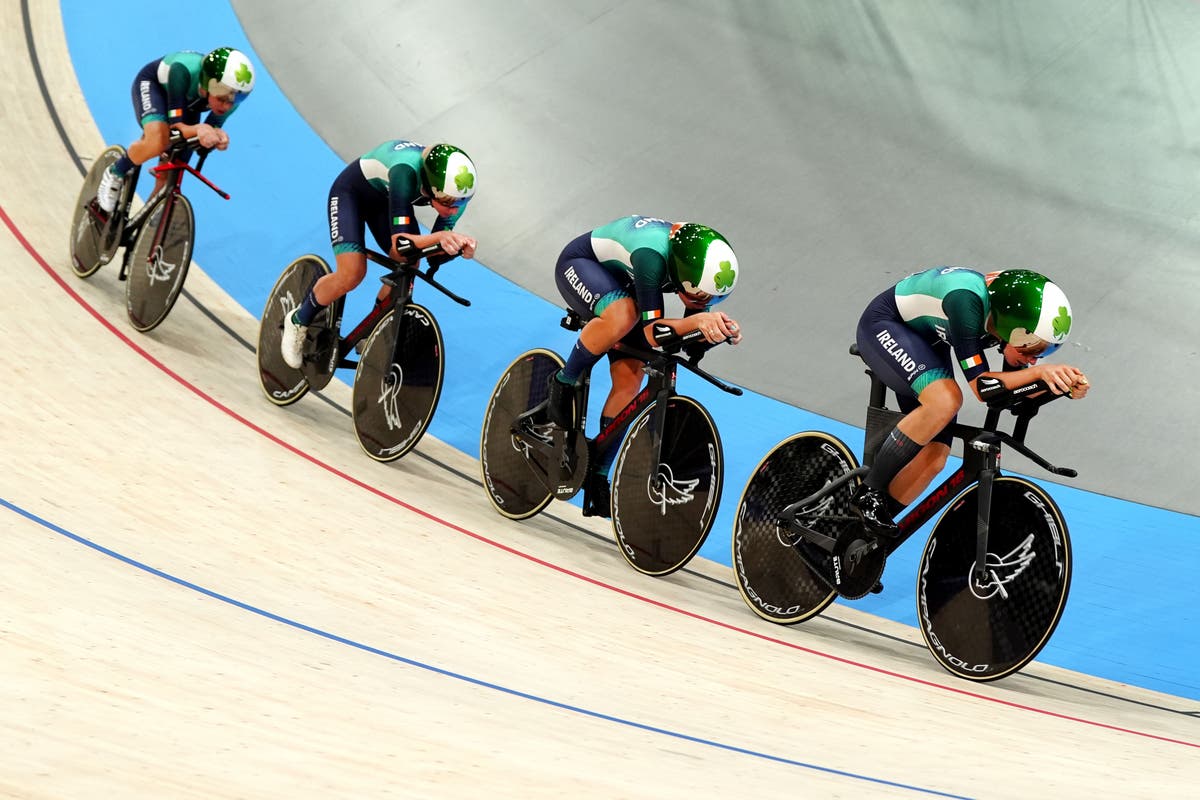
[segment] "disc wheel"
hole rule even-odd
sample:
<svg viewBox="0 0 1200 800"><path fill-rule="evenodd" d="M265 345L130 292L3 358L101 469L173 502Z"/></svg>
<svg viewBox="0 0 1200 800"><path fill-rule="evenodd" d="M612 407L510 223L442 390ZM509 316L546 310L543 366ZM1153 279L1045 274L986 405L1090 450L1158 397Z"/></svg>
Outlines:
<svg viewBox="0 0 1200 800"><path fill-rule="evenodd" d="M858 468L856 456L837 438L821 432L802 432L789 437L771 450L752 473L739 502L732 539L732 560L736 582L745 603L760 617L779 624L796 624L818 615L836 599L837 592L807 564L795 548L794 534L780 525L780 513L791 504L814 493L832 481ZM814 505L801 517L804 525L835 538L850 515L849 502L859 481L851 480Z"/></svg>
<svg viewBox="0 0 1200 800"><path fill-rule="evenodd" d="M318 256L309 254L296 259L285 268L270 292L261 318L256 352L259 370L260 384L267 399L279 406L287 406L301 399L309 390L310 386L302 371L288 366L281 355L281 341L284 320L297 308L312 285L321 277L331 272L327 263Z"/></svg>
<svg viewBox="0 0 1200 800"><path fill-rule="evenodd" d="M481 432L480 463L484 487L490 501L498 513L510 519L519 520L535 516L554 499L553 476L557 473L548 450L554 434L554 425L543 419L527 419L518 424L518 417L547 400L549 378L565 365L559 354L545 349L535 349L521 355L509 365L497 383L486 408ZM535 447L532 443L540 443L543 447Z"/></svg>
<svg viewBox="0 0 1200 800"><path fill-rule="evenodd" d="M980 682L999 679L1019 670L1035 657L1048 642L1061 617L1067 601L1073 561L1067 527L1059 508L1040 487L1018 476L1001 476L993 483L985 576L982 582L975 580L978 483L968 488L948 507L933 529L922 556L917 585L917 609L921 632L932 654L944 668L959 677Z"/></svg>
<svg viewBox="0 0 1200 800"><path fill-rule="evenodd" d="M638 572L661 577L682 568L700 549L710 530L719 504L723 480L722 448L717 430L708 412L696 401L683 395L668 398L659 451L656 455L654 429L656 403L644 410L631 426L614 465L612 489L612 520L618 548L628 563Z"/></svg>
<svg viewBox="0 0 1200 800"><path fill-rule="evenodd" d="M444 344L439 325L430 311L419 305L410 303L401 310L392 310L381 319L368 338L359 361L353 385L352 409L356 436L364 452L376 461L389 462L401 458L415 447L429 426L440 398L444 375Z"/></svg>

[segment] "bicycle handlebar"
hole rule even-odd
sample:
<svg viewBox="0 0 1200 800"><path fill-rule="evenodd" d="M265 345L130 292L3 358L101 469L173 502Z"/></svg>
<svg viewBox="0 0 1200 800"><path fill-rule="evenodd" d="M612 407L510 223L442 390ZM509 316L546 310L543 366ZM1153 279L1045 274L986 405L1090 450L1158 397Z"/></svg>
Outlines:
<svg viewBox="0 0 1200 800"><path fill-rule="evenodd" d="M388 268L394 273L401 273L421 279L458 304L469 307L471 304L469 300L459 296L432 277L438 267L430 266L423 272L419 267L420 259L444 252L439 244L432 244L417 250L410 240L402 239L397 245L397 251L402 260L396 260L368 248L365 252L366 257L371 261Z"/></svg>
<svg viewBox="0 0 1200 800"><path fill-rule="evenodd" d="M726 383L699 367L698 362L705 352L718 344L708 342L701 331L695 329L659 349L652 349L648 347L644 350L619 341L613 348L637 358L650 365L672 363L681 366L721 390L735 396L741 396L744 392L739 388ZM687 357L680 355L680 350L687 352ZM694 356L692 351L699 351ZM727 339L723 343L731 341Z"/></svg>
<svg viewBox="0 0 1200 800"><path fill-rule="evenodd" d="M162 155L169 163L156 165L152 170L156 174L167 171L181 169L186 171L193 175L225 200L230 200L230 195L222 190L200 172L208 155L212 152L212 148L206 148L200 145L199 137L183 138L178 130L172 129L170 135L170 143ZM184 152L194 151L201 152L197 164L194 168L180 157Z"/></svg>

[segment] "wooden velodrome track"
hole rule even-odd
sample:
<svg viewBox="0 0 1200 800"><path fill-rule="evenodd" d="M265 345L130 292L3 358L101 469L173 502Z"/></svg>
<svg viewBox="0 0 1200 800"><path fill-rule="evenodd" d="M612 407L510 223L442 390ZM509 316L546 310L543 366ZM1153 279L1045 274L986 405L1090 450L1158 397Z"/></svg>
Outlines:
<svg viewBox="0 0 1200 800"><path fill-rule="evenodd" d="M387 467L360 454L345 416L349 391L340 384L283 412L260 397L253 353L184 298L153 335L136 335L127 324L115 264L80 282L67 267L68 219L81 179L71 149L89 158L104 146L86 113L66 52L56 3L3 0L1 79L8 90L0 110L0 260L5 290L0 321L7 383L0 409L0 544L4 574L0 619L0 797L498 797L773 797L778 796L1193 797L1200 779L1200 724L1194 703L1035 664L1012 679L980 687L940 671L913 631L836 604L824 617L795 629L768 626L747 611L722 566L705 565L661 581L638 576L615 554L604 526L561 504L523 525L500 520L481 493L475 460L427 437L414 455ZM186 289L244 342L256 340L256 321L203 276L201 252Z"/></svg>

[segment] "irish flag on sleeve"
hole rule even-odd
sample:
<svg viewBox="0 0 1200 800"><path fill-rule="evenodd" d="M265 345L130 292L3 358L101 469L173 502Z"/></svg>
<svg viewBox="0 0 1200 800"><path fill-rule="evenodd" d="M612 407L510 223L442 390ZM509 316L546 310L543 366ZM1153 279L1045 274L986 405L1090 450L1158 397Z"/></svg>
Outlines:
<svg viewBox="0 0 1200 800"><path fill-rule="evenodd" d="M981 354L975 354L967 358L960 360L960 365L964 372L983 364L983 360Z"/></svg>

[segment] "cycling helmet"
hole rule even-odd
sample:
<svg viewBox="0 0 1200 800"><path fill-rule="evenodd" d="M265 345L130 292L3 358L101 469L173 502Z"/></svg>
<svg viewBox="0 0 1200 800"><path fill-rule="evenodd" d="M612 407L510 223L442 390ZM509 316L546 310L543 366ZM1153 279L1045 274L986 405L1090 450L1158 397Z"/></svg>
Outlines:
<svg viewBox="0 0 1200 800"><path fill-rule="evenodd" d="M240 51L232 48L222 47L212 51L204 57L201 67L200 85L209 95L233 95L235 101L239 101L252 91L254 84L254 69L246 55Z"/></svg>
<svg viewBox="0 0 1200 800"><path fill-rule="evenodd" d="M473 196L477 174L475 166L466 153L457 147L443 143L432 145L422 159L421 170L422 191L425 196L452 207L460 206Z"/></svg>
<svg viewBox="0 0 1200 800"><path fill-rule="evenodd" d="M726 238L710 227L694 223L684 223L673 228L669 240L667 266L670 279L678 289L694 299L705 299L710 305L720 302L732 292L738 278L738 261Z"/></svg>
<svg viewBox="0 0 1200 800"><path fill-rule="evenodd" d="M1000 271L988 284L990 314L997 334L1003 341L1040 357L1050 354L1067 341L1072 325L1071 307L1065 294L1058 285L1039 273L1022 269Z"/></svg>

